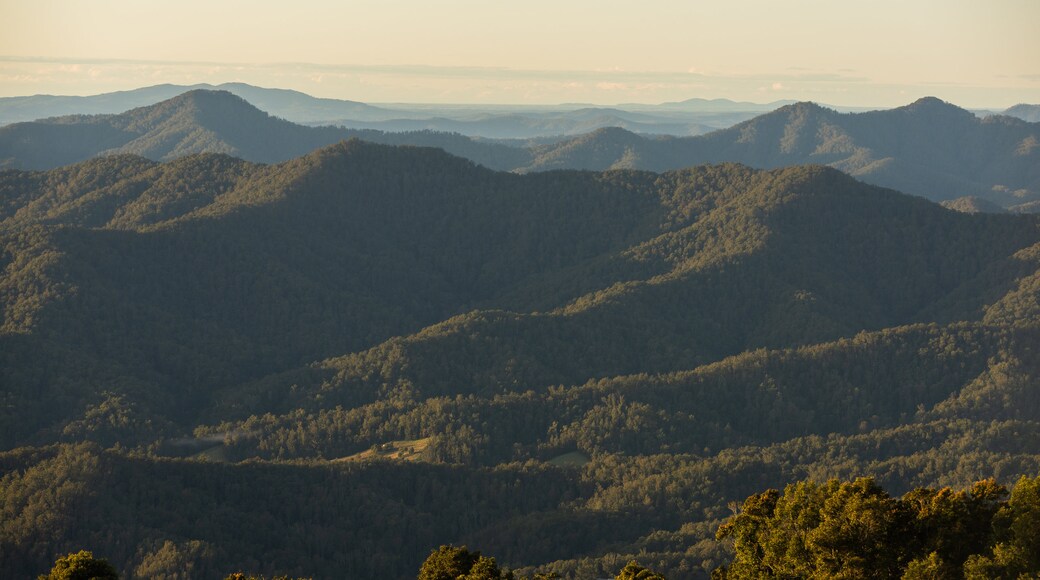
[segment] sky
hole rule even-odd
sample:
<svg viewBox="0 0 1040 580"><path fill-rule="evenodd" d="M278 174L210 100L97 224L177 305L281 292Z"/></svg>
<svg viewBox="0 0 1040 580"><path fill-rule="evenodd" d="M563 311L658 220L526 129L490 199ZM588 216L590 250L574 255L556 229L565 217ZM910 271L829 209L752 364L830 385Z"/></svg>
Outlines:
<svg viewBox="0 0 1040 580"><path fill-rule="evenodd" d="M845 106L897 106L932 95L965 107L1002 108L1021 102L1040 103L1040 0L643 0L639 2L611 0L293 0L0 0L0 96L43 94L87 95L165 83L182 84L237 82L298 90L317 96L368 102L546 104L571 103L613 104L674 102L691 98L721 98L762 103L791 99Z"/></svg>

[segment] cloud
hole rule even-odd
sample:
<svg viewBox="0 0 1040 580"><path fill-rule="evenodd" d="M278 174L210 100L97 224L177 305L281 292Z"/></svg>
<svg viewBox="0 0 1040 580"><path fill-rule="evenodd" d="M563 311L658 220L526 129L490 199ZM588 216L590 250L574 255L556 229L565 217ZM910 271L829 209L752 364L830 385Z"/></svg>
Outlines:
<svg viewBox="0 0 1040 580"><path fill-rule="evenodd" d="M781 91L785 89L784 85L779 82L775 82L771 85L771 89L774 91Z"/></svg>

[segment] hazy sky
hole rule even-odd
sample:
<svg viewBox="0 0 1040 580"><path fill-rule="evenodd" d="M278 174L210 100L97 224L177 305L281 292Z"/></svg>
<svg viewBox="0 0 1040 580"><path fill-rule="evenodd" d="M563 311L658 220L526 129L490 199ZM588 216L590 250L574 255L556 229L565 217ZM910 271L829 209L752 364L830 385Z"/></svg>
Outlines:
<svg viewBox="0 0 1040 580"><path fill-rule="evenodd" d="M301 90L314 95L372 102L538 103L654 103L700 97L766 102L781 99L813 100L836 105L895 106L929 94L967 107L1005 107L1018 102L1040 103L1040 0L710 0L523 0L361 0L280 2L261 0L0 0L0 96L35 94L93 94L162 83L239 82Z"/></svg>

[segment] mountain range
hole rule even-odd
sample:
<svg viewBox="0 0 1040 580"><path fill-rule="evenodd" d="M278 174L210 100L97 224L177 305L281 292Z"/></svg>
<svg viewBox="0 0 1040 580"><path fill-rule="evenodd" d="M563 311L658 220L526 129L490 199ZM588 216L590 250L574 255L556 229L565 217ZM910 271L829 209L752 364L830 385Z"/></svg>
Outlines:
<svg viewBox="0 0 1040 580"><path fill-rule="evenodd" d="M359 102L345 100L316 98L298 91L258 87L242 83L224 83L219 85L202 84L190 85L165 84L91 96L62 96L42 95L0 98L0 125L56 117L83 115L115 114L160 103L188 92L199 90L217 90L229 92L246 100L270 114L299 123L305 123L338 118L373 120L395 118L398 114Z"/></svg>
<svg viewBox="0 0 1040 580"><path fill-rule="evenodd" d="M353 101L312 97L298 91L258 87L242 83L225 83L218 85L162 85L85 97L42 95L0 98L0 125L73 115L121 113L131 109L149 106L193 90L219 90L229 92L246 100L271 115L298 123L312 125L338 125L356 129L373 129L393 132L423 130L454 132L476 137L520 139L571 135L609 126L618 126L641 133L656 134L694 135L745 120L774 106L720 100L704 101L702 106L692 101L678 108L671 104L634 106L623 109L585 105L536 106L391 104L375 106Z"/></svg>
<svg viewBox="0 0 1040 580"><path fill-rule="evenodd" d="M358 137L373 142L435 146L495 168L509 168L530 158L523 150L495 143L475 141L456 134L441 134L428 132L388 133L372 130L351 130L330 126L312 127L296 124L267 114L227 91L192 90L156 104L113 115L77 115L9 125L0 128L0 167L31 169L53 168L103 155L130 153L156 160L169 160L195 153L207 152L228 154L247 160L267 163L284 161L338 141Z"/></svg>
<svg viewBox="0 0 1040 580"><path fill-rule="evenodd" d="M0 165L33 170L54 167L109 153L134 153L161 161L196 152L221 152L258 162L279 162L354 136L374 142L438 147L494 169L527 172L560 169L601 170L623 168L663 171L707 163L736 162L764 169L810 163L828 164L867 182L940 201L972 196L1006 208L1031 209L1040 198L1040 125L1004 116L978 118L968 111L929 97L898 109L858 113L841 113L810 103L787 105L729 128L690 138L644 137L619 128L606 128L573 138L539 144L495 142L430 131L399 133L326 127L304 127L268 115L230 93L197 90L166 101L117 115L63 117L0 127Z"/></svg>
<svg viewBox="0 0 1040 580"><path fill-rule="evenodd" d="M561 111L521 111L502 113L469 113L456 118L439 117L398 119L378 121L360 121L349 119L331 120L331 124L360 129L375 129L389 132L418 131L452 132L475 137L519 140L552 137L552 141L606 127L618 127L637 133L649 135L699 135L752 117L756 113L746 111L699 114L694 119L687 115L636 112L610 108L590 108Z"/></svg>
<svg viewBox="0 0 1040 580"><path fill-rule="evenodd" d="M195 153L161 161L119 152L48 170L0 172L0 377L1 391L0 567L22 577L43 569L56 555L85 545L110 558L125 575L220 575L236 569L320 577L412 577L429 550L445 542L479 547L520 571L555 571L567 577L600 577L630 555L674 577L703 577L729 553L712 539L730 501L798 479L870 474L894 491L1040 471L1037 343L1040 333L1040 217L953 212L929 201L865 183L824 164L762 169L727 162L659 172L629 169L503 173L432 148L381 145L353 139L277 163L257 163L222 153ZM777 136L784 156L817 149L811 143L826 123L848 122L849 136L862 117L797 104L740 130L749 138L733 146L770 160ZM1028 129L1021 121L960 122L961 110L928 101L897 111L901 123L878 123L875 139L918 144L891 127L927 128L936 116L957 127ZM232 126L245 103L229 94L198 92L164 104L177 112L227 103L218 116ZM239 151L280 142L165 129L170 144L218 139ZM164 127L159 107L108 124L111 132ZM251 130L299 130L254 111ZM950 151L927 149L914 159L943 159ZM617 131L634 149L647 140ZM218 123L200 111L191 122Z"/></svg>
<svg viewBox="0 0 1040 580"><path fill-rule="evenodd" d="M694 138L647 138L616 129L606 129L570 140L534 148L535 160L525 171L567 168L602 170L610 168L633 168L660 171L699 164L727 161L768 168L807 163L827 164L865 181L938 201L971 195L1008 207L1036 200L1040 190L1040 125L1004 116L993 116L981 119L967 111L933 98L926 98L896 109L844 115L808 102L789 105L729 128Z"/></svg>

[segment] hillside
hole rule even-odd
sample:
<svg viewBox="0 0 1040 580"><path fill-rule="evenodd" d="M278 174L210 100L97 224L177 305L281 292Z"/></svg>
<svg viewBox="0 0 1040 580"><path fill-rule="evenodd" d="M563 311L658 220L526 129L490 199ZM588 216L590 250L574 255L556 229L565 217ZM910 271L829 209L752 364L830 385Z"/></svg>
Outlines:
<svg viewBox="0 0 1040 580"><path fill-rule="evenodd" d="M372 130L350 130L332 127L308 127L271 116L239 97L224 91L193 90L155 104L112 115L58 117L0 127L0 168L47 169L83 161L97 156L128 153L156 160L169 160L196 153L221 153L256 162L273 163L287 160L342 140L358 137L375 142L436 146L495 168L510 168L529 159L525 151L502 145L477 142L459 135L424 132L390 134Z"/></svg>
<svg viewBox="0 0 1040 580"><path fill-rule="evenodd" d="M662 171L705 163L736 162L766 169L808 163L826 164L870 183L939 201L974 195L1006 207L1037 199L1040 194L1040 126L1000 115L980 119L967 111L930 97L905 106L891 110L844 114L809 103L789 105L726 129L691 138L644 138L617 130L601 130L593 134L535 149L536 160L525 171L575 167L599 170L621 167Z"/></svg>
<svg viewBox="0 0 1040 580"><path fill-rule="evenodd" d="M272 165L207 152L162 163L129 154L109 155L49 171L0 171L0 385L0 510L0 567L22 577L40 573L61 553L89 546L129 575L188 574L218 576L234 569L320 577L412 577L432 547L466 543L528 572L553 570L571 579L612 575L630 555L672 577L703 577L730 554L712 538L731 501L799 479L873 475L894 494L921 485L964 485L991 475L1005 482L1040 471L1037 343L1040 336L1040 222L1035 215L966 214L862 182L822 165L763 170L732 163L658 173L634 170L498 173L435 149L387 146L351 140Z"/></svg>

